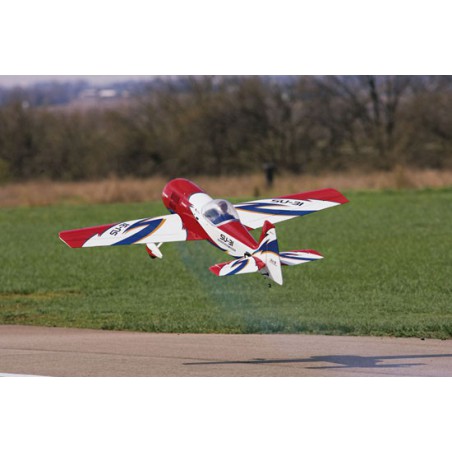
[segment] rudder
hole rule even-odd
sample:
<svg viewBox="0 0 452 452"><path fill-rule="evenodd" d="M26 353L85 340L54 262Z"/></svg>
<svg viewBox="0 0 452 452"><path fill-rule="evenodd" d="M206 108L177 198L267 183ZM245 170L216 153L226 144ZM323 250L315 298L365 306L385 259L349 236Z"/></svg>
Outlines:
<svg viewBox="0 0 452 452"><path fill-rule="evenodd" d="M281 261L279 253L279 249L276 232L274 225L267 220L264 224L258 248L252 255L263 261L265 265L265 267L259 271L270 279L281 285L283 284L283 280L281 266Z"/></svg>

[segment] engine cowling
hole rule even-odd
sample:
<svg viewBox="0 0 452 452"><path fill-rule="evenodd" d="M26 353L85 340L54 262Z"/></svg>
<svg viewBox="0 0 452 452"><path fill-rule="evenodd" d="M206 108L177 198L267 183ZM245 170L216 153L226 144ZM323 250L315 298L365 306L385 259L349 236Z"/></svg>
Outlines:
<svg viewBox="0 0 452 452"><path fill-rule="evenodd" d="M204 193L204 191L198 186L187 179L179 178L172 180L166 184L162 192L162 200L167 209L172 213L179 213L180 206L187 208L188 206L188 200L191 195L195 193Z"/></svg>

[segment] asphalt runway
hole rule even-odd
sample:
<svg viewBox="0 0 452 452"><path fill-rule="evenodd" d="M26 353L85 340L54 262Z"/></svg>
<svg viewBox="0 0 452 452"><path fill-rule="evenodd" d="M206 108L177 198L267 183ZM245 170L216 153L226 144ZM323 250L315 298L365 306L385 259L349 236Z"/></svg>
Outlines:
<svg viewBox="0 0 452 452"><path fill-rule="evenodd" d="M273 376L310 376L452 376L452 341L394 338L302 335L272 335L164 334L5 325L0 325L0 375L77 376Z"/></svg>

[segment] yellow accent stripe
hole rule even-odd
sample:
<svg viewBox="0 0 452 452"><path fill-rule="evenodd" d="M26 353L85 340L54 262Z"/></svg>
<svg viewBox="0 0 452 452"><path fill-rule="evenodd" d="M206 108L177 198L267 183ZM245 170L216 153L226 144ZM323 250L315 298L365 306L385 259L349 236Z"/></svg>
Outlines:
<svg viewBox="0 0 452 452"><path fill-rule="evenodd" d="M140 239L133 243L135 243L140 242L146 239L152 235L153 234L157 232L163 225L166 221L166 219L162 219L161 222L157 228L156 228L147 235L144 237Z"/></svg>

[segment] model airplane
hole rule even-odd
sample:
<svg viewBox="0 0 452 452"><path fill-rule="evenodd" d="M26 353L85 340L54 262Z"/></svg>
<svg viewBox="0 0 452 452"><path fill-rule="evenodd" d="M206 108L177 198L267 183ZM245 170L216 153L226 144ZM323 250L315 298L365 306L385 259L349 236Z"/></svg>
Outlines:
<svg viewBox="0 0 452 452"><path fill-rule="evenodd" d="M321 255L313 250L299 250L280 252L274 224L348 202L342 194L331 188L237 204L233 206L230 202L222 199L213 199L194 183L185 179L174 179L164 187L162 195L163 203L172 214L163 216L60 232L59 236L70 248L144 244L151 258L163 258L160 249L161 243L190 240L207 240L212 244L237 259L236 260L214 265L209 269L215 274L221 276L258 272L279 284L283 283L281 265L296 265L321 259ZM258 243L248 231L263 227Z"/></svg>

